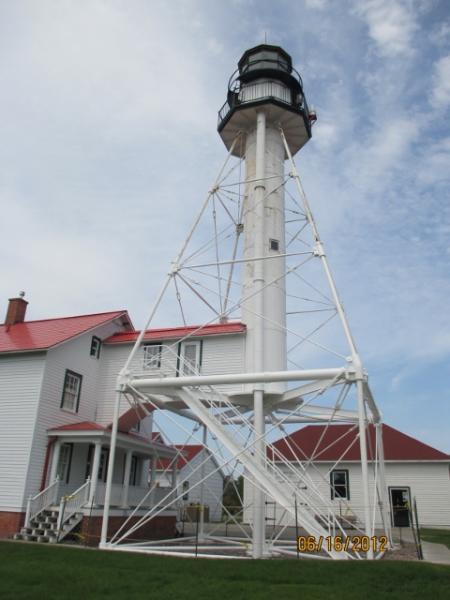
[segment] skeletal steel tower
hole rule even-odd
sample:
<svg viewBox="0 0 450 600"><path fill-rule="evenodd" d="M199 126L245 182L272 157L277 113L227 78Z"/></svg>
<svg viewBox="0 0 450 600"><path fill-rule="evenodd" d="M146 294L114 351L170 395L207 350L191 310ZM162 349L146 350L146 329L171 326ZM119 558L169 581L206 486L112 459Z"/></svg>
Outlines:
<svg viewBox="0 0 450 600"><path fill-rule="evenodd" d="M281 529L286 515L317 540L346 534L342 505L330 502L329 472L323 473L314 465L327 429L337 423L346 423L355 434L348 445L358 444L362 493L358 514L360 532L372 540L376 524L390 536L390 528L385 484L381 420L364 371L293 156L308 142L316 115L307 106L301 77L293 67L290 55L280 47L264 44L245 51L229 83L226 103L219 112L218 131L228 150L228 157L206 198L170 270L148 320L118 378L116 405L112 436L110 465L114 464L114 448L121 398L145 410L168 414L174 424L187 433L187 421L201 432L201 440L222 466L237 465L251 489L246 517L252 527L248 538L225 539L201 529L202 541L217 544L244 544L254 558L270 555L292 555L294 549L278 535L267 535L267 505L272 503L282 508ZM176 369L172 371L177 342L164 348L158 359L158 371L144 372L138 358L147 331L162 303L169 295L179 307L183 325L187 324L187 313L197 303L211 313L201 324L183 336L184 341L212 323L225 323L236 317L246 325L245 358L237 372L221 364L216 372L204 373L178 353ZM273 440L277 432L285 435L294 424L323 424L323 431L311 456L306 457L293 447L289 449L295 460L287 461ZM129 548L126 531L106 542L112 467L108 472L102 545L112 549ZM359 555L330 546L322 549L330 558L372 558L378 551L375 544ZM138 549L149 552L179 550L181 546L171 540L164 544L140 544ZM129 529L130 533L159 514L163 508L156 506ZM172 505L184 495L181 487L167 494ZM200 486L208 485L208 476L202 471ZM333 347L339 334L343 340L338 350ZM376 433L373 441L367 434L369 425ZM334 328L328 336L323 331L331 323ZM345 460L347 449L333 466ZM308 323L299 318L323 319ZM186 294L192 294L187 302L182 302Z"/></svg>

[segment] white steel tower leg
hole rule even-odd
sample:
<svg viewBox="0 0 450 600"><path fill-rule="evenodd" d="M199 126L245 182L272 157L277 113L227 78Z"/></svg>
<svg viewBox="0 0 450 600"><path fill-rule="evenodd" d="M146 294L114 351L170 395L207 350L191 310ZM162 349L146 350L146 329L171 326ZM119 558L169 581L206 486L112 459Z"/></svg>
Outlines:
<svg viewBox="0 0 450 600"><path fill-rule="evenodd" d="M119 416L120 412L121 392L117 391L116 396L113 419L110 445L110 449L108 465L106 486L105 493L104 508L101 533L100 547L104 547L106 544L109 520L110 502L114 467L116 443L117 443L118 425Z"/></svg>
<svg viewBox="0 0 450 600"><path fill-rule="evenodd" d="M199 527L199 539L203 540L205 536L204 525L204 500L205 484L204 480L205 476L205 464L206 463L202 462L200 473L201 484L200 485L200 504ZM206 452L207 444L207 429L205 425L203 425L202 430L202 441L203 447Z"/></svg>
<svg viewBox="0 0 450 600"><path fill-rule="evenodd" d="M383 441L382 422L375 423L376 443L378 451L379 463L380 493L382 505L381 509L384 528L389 541L389 544L392 549L393 546L391 523L391 518L389 508L389 501L387 493L387 488L385 474L384 448Z"/></svg>
<svg viewBox="0 0 450 600"><path fill-rule="evenodd" d="M366 424L366 416L364 402L364 385L362 379L358 378L357 383L357 393L359 425L359 435L361 463L364 509L364 521L365 535L371 539L372 533L370 504L369 483L367 457ZM373 553L372 544L370 544L367 556L368 559L373 559Z"/></svg>

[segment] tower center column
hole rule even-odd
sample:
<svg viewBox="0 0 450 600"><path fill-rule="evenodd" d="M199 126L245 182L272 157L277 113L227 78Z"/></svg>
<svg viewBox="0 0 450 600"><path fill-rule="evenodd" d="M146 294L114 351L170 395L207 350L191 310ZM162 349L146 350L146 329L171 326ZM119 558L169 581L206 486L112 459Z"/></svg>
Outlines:
<svg viewBox="0 0 450 600"><path fill-rule="evenodd" d="M254 246L256 257L263 257L265 253L265 208L264 204L266 187L265 172L266 120L265 112L260 110L257 114L255 172L256 170L254 195L255 201L254 209L256 226L254 230L255 235ZM256 260L254 270L255 310L254 344L253 348L254 358L254 367L256 372L262 372L264 368L264 296L263 289L265 284L264 275L264 260ZM260 489L255 487L254 492L253 519L253 558L259 558L264 555L265 534L265 493ZM255 384L254 391L254 422L255 442L254 447L256 459L265 464L265 445L264 441L265 427L264 404L264 384Z"/></svg>

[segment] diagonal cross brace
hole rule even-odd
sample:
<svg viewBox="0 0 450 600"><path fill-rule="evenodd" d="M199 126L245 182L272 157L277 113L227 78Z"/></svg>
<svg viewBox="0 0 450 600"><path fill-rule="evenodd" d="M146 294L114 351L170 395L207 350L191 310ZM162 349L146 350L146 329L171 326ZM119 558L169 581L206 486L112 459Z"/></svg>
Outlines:
<svg viewBox="0 0 450 600"><path fill-rule="evenodd" d="M276 478L258 463L248 450L243 450L228 433L223 425L207 410L193 389L182 388L178 390L178 394L188 407L220 441L242 464L267 493L290 514L295 517L295 509L292 504L292 500L282 493L282 488ZM304 511L300 505L297 510L297 518L300 525L312 536L325 539L330 533L323 527L310 515ZM333 550L326 552L334 559L348 559L346 552L337 552Z"/></svg>

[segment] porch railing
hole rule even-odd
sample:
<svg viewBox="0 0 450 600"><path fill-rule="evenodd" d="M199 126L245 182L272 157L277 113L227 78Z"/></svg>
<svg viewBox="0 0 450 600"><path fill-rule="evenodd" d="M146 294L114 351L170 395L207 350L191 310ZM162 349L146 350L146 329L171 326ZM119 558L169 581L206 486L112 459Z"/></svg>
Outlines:
<svg viewBox="0 0 450 600"><path fill-rule="evenodd" d="M164 505L168 508L174 499L170 497L162 501L170 491L170 488L164 488L156 487L150 492L150 487L140 486L133 486L129 485L126 504L127 507L135 507L139 505L143 508L149 508L155 505ZM110 502L111 506L123 508L124 502L124 486L121 484L113 484L111 491L111 498ZM98 482L95 498L95 505L104 506L105 494L105 483Z"/></svg>
<svg viewBox="0 0 450 600"><path fill-rule="evenodd" d="M159 344L143 346L142 360L140 374L146 377L151 377L152 373L156 377L165 377L187 375L199 375L198 367L179 353L178 348L173 345Z"/></svg>
<svg viewBox="0 0 450 600"><path fill-rule="evenodd" d="M33 497L31 495L28 500L25 521L25 527L29 527L31 520L44 510L57 503L60 481L58 476L53 483Z"/></svg>
<svg viewBox="0 0 450 600"><path fill-rule="evenodd" d="M65 523L83 507L88 502L90 487L90 479L88 478L85 483L81 486L69 496L62 496L60 504L57 525L57 530L61 531Z"/></svg>

